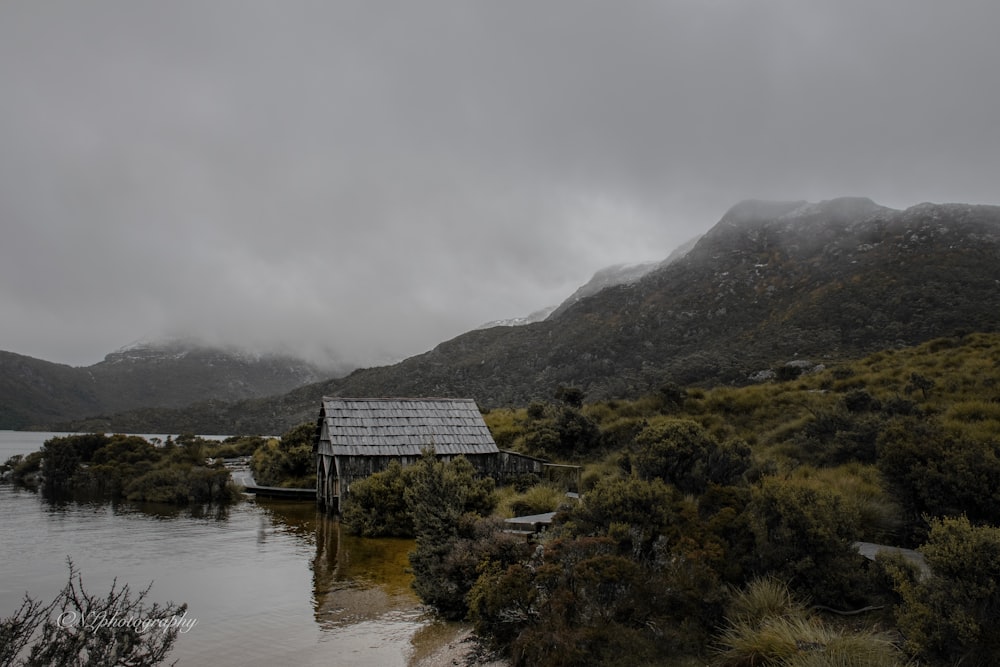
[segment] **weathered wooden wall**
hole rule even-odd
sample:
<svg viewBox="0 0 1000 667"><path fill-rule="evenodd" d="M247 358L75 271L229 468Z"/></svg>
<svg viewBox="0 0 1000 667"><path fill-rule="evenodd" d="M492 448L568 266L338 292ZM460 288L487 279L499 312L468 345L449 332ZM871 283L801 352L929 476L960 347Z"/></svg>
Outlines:
<svg viewBox="0 0 1000 667"><path fill-rule="evenodd" d="M338 514L341 501L348 495L350 484L387 469L392 461L398 461L405 468L418 462L421 456L342 456L338 457L317 453L317 501L327 511ZM463 455L481 475L491 477L502 485L524 474L543 475L545 462L539 459L507 451L501 451L496 454L469 454ZM450 455L438 455L439 460L448 461L457 457Z"/></svg>

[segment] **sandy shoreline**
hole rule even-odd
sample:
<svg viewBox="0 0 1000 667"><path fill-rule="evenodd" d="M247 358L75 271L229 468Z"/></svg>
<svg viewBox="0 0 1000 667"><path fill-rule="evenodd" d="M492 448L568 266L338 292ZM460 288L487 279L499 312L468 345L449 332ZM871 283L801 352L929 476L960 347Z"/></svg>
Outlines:
<svg viewBox="0 0 1000 667"><path fill-rule="evenodd" d="M435 637L421 642L421 648L409 660L408 667L440 667L444 666L465 667L510 667L510 663L506 660L495 656L486 650L467 624L448 624L437 627L434 631Z"/></svg>

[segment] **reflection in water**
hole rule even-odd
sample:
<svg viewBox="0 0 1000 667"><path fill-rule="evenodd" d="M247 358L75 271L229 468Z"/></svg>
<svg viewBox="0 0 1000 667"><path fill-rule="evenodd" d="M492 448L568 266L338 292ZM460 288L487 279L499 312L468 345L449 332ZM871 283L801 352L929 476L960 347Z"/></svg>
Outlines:
<svg viewBox="0 0 1000 667"><path fill-rule="evenodd" d="M97 495L91 496L80 494L69 497L46 495L36 490L17 488L18 492L36 495L46 514L56 516L82 513L103 514L109 512L114 515L122 516L137 515L150 518L166 520L183 519L224 521L229 518L231 507L216 505L198 505L180 506L175 504L150 502L134 503L119 500L111 501Z"/></svg>
<svg viewBox="0 0 1000 667"><path fill-rule="evenodd" d="M407 554L414 542L406 540L367 540L346 535L336 521L319 512L313 502L249 499L227 508L96 502L46 502L40 494L0 483L0 619L16 612L26 591L45 601L51 600L66 581L66 557L70 557L82 573L88 592L107 591L115 580L138 591L153 582L150 601L188 603L188 617L199 621L192 631L180 637L169 659L182 667L269 667L274 664L333 665L340 667L404 667L410 659L426 653L425 640L432 640L441 623L425 612L410 589ZM50 435L0 431L0 460L37 450Z"/></svg>
<svg viewBox="0 0 1000 667"><path fill-rule="evenodd" d="M49 601L65 581L67 555L82 571L87 591L106 591L113 580L141 588L154 581L150 600L187 602L189 617L199 619L195 629L179 639L171 658L182 667L202 665L251 667L290 662L304 666L326 664L355 667L405 667L407 661L426 652L425 642L434 642L441 624L425 611L412 591L407 554L414 546L413 540L357 538L349 535L311 502L252 499L228 508L86 502L47 502L39 495L0 484L0 503L6 514L0 525L0 619L14 612L26 591Z"/></svg>
<svg viewBox="0 0 1000 667"><path fill-rule="evenodd" d="M346 534L339 523L320 515L317 524L317 542L316 557L313 564L316 621L326 629L368 622L377 618L398 618L400 612L407 612L404 617L411 620L419 613L418 601L410 587L412 576L408 572L408 553L413 547L412 540L358 538Z"/></svg>
<svg viewBox="0 0 1000 667"><path fill-rule="evenodd" d="M343 639L346 633L371 633L375 623L379 634L387 634L404 641L414 634L416 622L425 620L426 615L411 587L412 575L409 571L408 553L414 548L414 540L361 538L349 535L338 522L321 511L313 503L261 499L257 501L266 516L262 516L257 541L267 540L266 530L279 531L293 535L315 548L311 564L313 584L313 609L316 622L323 631L335 632L338 638Z"/></svg>

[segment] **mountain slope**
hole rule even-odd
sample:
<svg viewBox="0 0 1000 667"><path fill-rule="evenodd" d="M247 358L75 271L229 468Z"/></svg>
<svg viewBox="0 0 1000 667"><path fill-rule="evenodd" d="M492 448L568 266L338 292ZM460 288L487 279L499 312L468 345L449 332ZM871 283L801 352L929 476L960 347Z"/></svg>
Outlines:
<svg viewBox="0 0 1000 667"><path fill-rule="evenodd" d="M68 415L84 416L99 413L102 407L90 378L74 368L0 350L0 429L19 429L66 419Z"/></svg>
<svg viewBox="0 0 1000 667"><path fill-rule="evenodd" d="M658 262L647 262L635 264L622 264L614 265L598 270L587 283L581 286L560 304L542 309L523 317L491 321L476 328L485 329L497 326L520 326L542 321L551 317L557 317L579 301L610 287L633 284L652 271L663 267L684 256L695 244L698 239L695 238L674 250L666 259Z"/></svg>
<svg viewBox="0 0 1000 667"><path fill-rule="evenodd" d="M64 421L115 413L143 407L178 408L206 400L233 401L283 393L330 375L303 361L286 356L254 355L234 349L222 349L179 340L134 345L107 355L103 361L88 367L76 368L0 351L0 429L30 428Z"/></svg>
<svg viewBox="0 0 1000 667"><path fill-rule="evenodd" d="M356 371L346 377L304 387L278 398L198 411L157 415L156 419L183 419L236 432L275 432L314 417L320 396L407 396L432 395L473 397L485 408L551 398L558 385L577 385L592 399L635 396L671 381L678 384L745 383L756 372L798 357L827 362L965 331L1000 331L1000 285L996 268L1000 259L1000 207L923 204L901 211L881 207L867 199L855 198L820 202L744 202L732 208L685 256L653 271L634 283L610 287L573 304L557 317L524 326L471 331L395 365Z"/></svg>
<svg viewBox="0 0 1000 667"><path fill-rule="evenodd" d="M674 250L666 259L659 262L649 262L637 264L617 265L605 268L595 273L591 280L579 288L550 313L549 317L554 318L561 316L564 312L583 299L594 295L611 287L634 284L647 275L657 269L662 269L685 256L694 246L699 238L695 238Z"/></svg>
<svg viewBox="0 0 1000 667"><path fill-rule="evenodd" d="M753 370L793 356L835 357L920 341L958 329L995 330L1000 324L1000 298L995 275L1000 252L1000 208L928 204L897 212L860 199L840 199L820 204L747 202L734 207L685 257L645 276L635 284L614 286L578 302L557 318L513 330L468 333L395 366L359 372L328 385L328 389L362 395L383 387L403 391L463 391L490 406L548 395L560 383L578 384L592 397L630 394L668 380L679 382L743 382Z"/></svg>

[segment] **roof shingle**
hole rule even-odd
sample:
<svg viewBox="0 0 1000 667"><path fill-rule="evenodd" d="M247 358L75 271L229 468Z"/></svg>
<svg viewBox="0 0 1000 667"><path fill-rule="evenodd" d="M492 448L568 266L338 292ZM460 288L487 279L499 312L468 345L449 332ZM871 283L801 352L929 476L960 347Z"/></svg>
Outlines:
<svg viewBox="0 0 1000 667"><path fill-rule="evenodd" d="M329 451L323 452L339 456L386 456L419 455L422 449L432 446L438 454L493 454L499 451L473 399L346 398L324 397L322 402L322 415L329 437Z"/></svg>

